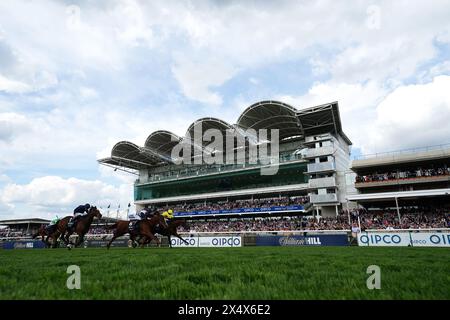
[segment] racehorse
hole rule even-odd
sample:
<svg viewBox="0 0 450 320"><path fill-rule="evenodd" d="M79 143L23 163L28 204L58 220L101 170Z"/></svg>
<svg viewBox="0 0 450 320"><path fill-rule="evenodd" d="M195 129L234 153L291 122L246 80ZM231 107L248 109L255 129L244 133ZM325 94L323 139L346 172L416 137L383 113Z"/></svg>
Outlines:
<svg viewBox="0 0 450 320"><path fill-rule="evenodd" d="M86 215L79 217L75 227L70 229L72 230L68 230L66 222L65 228L61 236L70 251L72 245L69 240L69 237L74 233L78 234L78 238L74 246L77 247L83 242L85 234L88 232L94 218L94 217L101 218L102 216L99 210L95 206L91 206ZM65 218L63 219L70 218L70 216Z"/></svg>
<svg viewBox="0 0 450 320"><path fill-rule="evenodd" d="M189 243L178 234L177 229L180 226L187 227L186 221L182 219L178 220L174 220L170 221L167 227L168 228L161 228L161 227L156 229L156 233L158 233L163 236L167 236L168 238L169 243L169 247L172 248L171 241L171 236L175 236L188 245Z"/></svg>
<svg viewBox="0 0 450 320"><path fill-rule="evenodd" d="M112 242L117 238L128 233L130 234L130 238L134 243L136 236L141 236L140 243L143 248L145 243L155 240L158 245L161 244L159 240L154 234L155 227L159 225L167 229L167 225L164 218L159 214L155 214L149 219L139 220L139 230L130 232L129 227L130 220L120 220L110 226L105 227L109 230L115 229L113 233L113 236L106 247L109 249Z"/></svg>
<svg viewBox="0 0 450 320"><path fill-rule="evenodd" d="M37 233L32 236L33 239L38 238L36 237L41 236L41 241L45 243L46 249L50 247L55 248L56 246L56 241L60 234L59 234L56 229L54 232L50 233L46 230L47 226L45 225L41 225ZM48 238L52 238L52 242L50 243Z"/></svg>
<svg viewBox="0 0 450 320"><path fill-rule="evenodd" d="M58 221L53 227L49 232L49 230L46 225L41 225L37 233L32 236L33 240L34 239L39 236L42 236L41 240L45 243L47 248L49 247L56 248L57 246L57 239L65 233L67 226L68 223L71 217L72 216L66 216ZM52 239L52 243L49 242L49 239Z"/></svg>

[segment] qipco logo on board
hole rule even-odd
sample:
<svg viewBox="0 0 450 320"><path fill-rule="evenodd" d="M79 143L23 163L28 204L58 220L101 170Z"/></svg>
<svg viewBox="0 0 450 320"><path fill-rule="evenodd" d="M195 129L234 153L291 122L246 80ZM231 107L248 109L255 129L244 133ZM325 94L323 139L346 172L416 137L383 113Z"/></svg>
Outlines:
<svg viewBox="0 0 450 320"><path fill-rule="evenodd" d="M188 238L184 239L189 243L187 244L185 243L179 239L173 239L172 237L171 241L171 245L174 246L197 246L197 242L195 238Z"/></svg>
<svg viewBox="0 0 450 320"><path fill-rule="evenodd" d="M224 238L213 238L211 242L212 245L215 246L241 246L241 239L237 237L232 238L228 237L229 238L222 237Z"/></svg>
<svg viewBox="0 0 450 320"><path fill-rule="evenodd" d="M373 234L367 233L369 234L363 234L359 235L358 240L359 245L368 246L408 246L410 243L409 233L379 233Z"/></svg>

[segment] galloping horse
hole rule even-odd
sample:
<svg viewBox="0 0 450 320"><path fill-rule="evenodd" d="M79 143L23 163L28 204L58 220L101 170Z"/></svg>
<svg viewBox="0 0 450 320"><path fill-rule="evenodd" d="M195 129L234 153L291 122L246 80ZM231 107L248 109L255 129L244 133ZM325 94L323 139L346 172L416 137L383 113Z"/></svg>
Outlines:
<svg viewBox="0 0 450 320"><path fill-rule="evenodd" d="M76 243L75 242L75 247L79 246L83 242L85 234L88 232L94 218L95 217L99 218L103 217L97 207L93 206L89 210L87 214L79 218L74 229L68 230L67 227L67 223L63 233L62 233L61 237L64 241L68 248L71 249L71 244L68 238L74 233L78 234L78 239ZM67 217L63 218L66 219Z"/></svg>
<svg viewBox="0 0 450 320"><path fill-rule="evenodd" d="M37 233L32 236L33 240L34 239L39 236L43 237L42 238L41 240L45 243L47 248L49 247L56 248L57 244L57 241L58 237L59 237L65 233L67 226L68 223L71 217L72 216L67 216L59 220L55 226L52 231L49 232L45 225L41 225ZM51 243L47 240L52 239L52 243Z"/></svg>
<svg viewBox="0 0 450 320"><path fill-rule="evenodd" d="M130 221L126 220L120 220L110 226L107 226L107 229L110 230L115 229L113 234L113 238L108 242L107 248L109 249L112 242L117 238L128 233L130 234L130 238L134 243L136 236L141 236L140 243L143 248L145 243L155 240L160 245L160 241L154 234L154 230L157 225L167 228L167 224L162 216L158 214L156 214L149 219L144 219L139 221L139 230L130 232L129 227Z"/></svg>
<svg viewBox="0 0 450 320"><path fill-rule="evenodd" d="M158 227L155 232L163 236L167 236L168 238L169 243L169 247L172 248L171 241L171 236L175 236L188 245L189 243L178 234L177 229L180 226L187 227L186 221L184 220L173 220L168 223L168 224L167 228Z"/></svg>
<svg viewBox="0 0 450 320"><path fill-rule="evenodd" d="M45 243L46 248L53 247L51 248L56 248L56 241L60 234L59 234L57 230L51 233L48 232L46 228L48 227L45 225L41 225L37 233L32 236L33 239L38 238L36 237L41 236L41 241ZM49 239L49 238L53 240L50 244Z"/></svg>

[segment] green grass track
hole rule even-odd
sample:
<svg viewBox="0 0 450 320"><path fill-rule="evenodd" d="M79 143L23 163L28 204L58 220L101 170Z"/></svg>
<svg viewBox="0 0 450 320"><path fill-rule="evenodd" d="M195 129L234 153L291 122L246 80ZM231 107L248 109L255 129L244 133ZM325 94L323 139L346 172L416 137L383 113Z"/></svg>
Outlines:
<svg viewBox="0 0 450 320"><path fill-rule="evenodd" d="M239 248L147 248L143 249L113 248L108 251L103 248L75 249L71 251L64 249L32 249L0 250L0 299L450 299L450 250L446 248L393 248L333 247L243 247ZM366 272L368 265L378 265L381 269L381 290L369 290L365 283L369 276ZM65 283L70 275L66 273L68 265L78 265L81 270L81 290L68 290Z"/></svg>

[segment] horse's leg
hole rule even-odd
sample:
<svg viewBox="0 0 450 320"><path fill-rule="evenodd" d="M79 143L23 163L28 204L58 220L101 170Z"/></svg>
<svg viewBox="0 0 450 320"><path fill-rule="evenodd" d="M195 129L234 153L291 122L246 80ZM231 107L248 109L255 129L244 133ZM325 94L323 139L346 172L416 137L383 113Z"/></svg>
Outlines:
<svg viewBox="0 0 450 320"><path fill-rule="evenodd" d="M65 238L64 240L66 232L66 231L62 232L61 232L59 236L60 241L63 241L65 244Z"/></svg>
<svg viewBox="0 0 450 320"><path fill-rule="evenodd" d="M141 248L144 248L144 244L145 245L147 241L147 237L144 235L145 236L139 235L140 238L139 239L137 242L139 243L137 244L141 246Z"/></svg>
<svg viewBox="0 0 450 320"><path fill-rule="evenodd" d="M65 238L65 242L68 249L72 249L71 248L72 243L70 241L70 237L73 233L73 231L68 231Z"/></svg>
<svg viewBox="0 0 450 320"><path fill-rule="evenodd" d="M150 242L154 239L159 246L160 242L158 238L150 232L145 232L144 235L145 237L149 238Z"/></svg>
<svg viewBox="0 0 450 320"><path fill-rule="evenodd" d="M107 249L111 248L110 247L110 246L115 239L121 236L126 233L120 232L119 232L117 228L113 233L113 237L111 239L108 243L107 245Z"/></svg>
<svg viewBox="0 0 450 320"><path fill-rule="evenodd" d="M81 244L83 243L84 239L84 234L80 234L82 235L79 235L77 241L75 245L75 247L77 247Z"/></svg>
<svg viewBox="0 0 450 320"><path fill-rule="evenodd" d="M173 234L181 240L187 245L189 244L189 242L181 237L177 232L173 232L175 233Z"/></svg>
<svg viewBox="0 0 450 320"><path fill-rule="evenodd" d="M107 245L107 249L109 250L111 243L117 238L115 234L113 234L113 236L110 240Z"/></svg>
<svg viewBox="0 0 450 320"><path fill-rule="evenodd" d="M50 248L51 244L48 242L50 241L48 241L50 236L48 235L45 240L46 248Z"/></svg>
<svg viewBox="0 0 450 320"><path fill-rule="evenodd" d="M138 242L136 239L137 235L135 234L130 234L130 239L132 242L132 247L135 248L136 248L139 243ZM139 240L141 240L140 238Z"/></svg>

